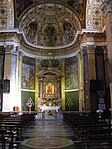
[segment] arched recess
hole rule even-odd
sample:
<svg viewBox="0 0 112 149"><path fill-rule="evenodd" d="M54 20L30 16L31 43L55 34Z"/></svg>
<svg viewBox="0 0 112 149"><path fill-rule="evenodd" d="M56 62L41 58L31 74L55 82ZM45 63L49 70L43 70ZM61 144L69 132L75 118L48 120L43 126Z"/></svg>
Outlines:
<svg viewBox="0 0 112 149"><path fill-rule="evenodd" d="M103 18L101 8L101 2L102 4L101 0L87 0L86 11L86 29L102 29L103 25Z"/></svg>
<svg viewBox="0 0 112 149"><path fill-rule="evenodd" d="M21 18L19 25L19 30L21 30L25 40L27 43L32 45L32 43L34 47L42 48L46 49L50 47L53 49L57 47L68 45L69 47L69 44L75 44L76 42L75 40L77 31L81 31L81 22L75 12L74 12L70 9L62 5L58 4L46 3L47 4L42 4L36 5L31 8L25 12ZM51 33L54 29L54 41L53 45L49 44L46 44L46 40L48 40L43 36L47 36L46 35L44 32L45 30L43 29L47 26L49 26L50 27L46 29ZM29 34L33 33L34 32L36 32L37 33L32 35L34 35L32 39L29 40ZM34 24L37 24L37 26L35 29ZM32 27L34 30L32 32ZM40 10L41 8L41 12ZM33 24L33 27L32 26Z"/></svg>

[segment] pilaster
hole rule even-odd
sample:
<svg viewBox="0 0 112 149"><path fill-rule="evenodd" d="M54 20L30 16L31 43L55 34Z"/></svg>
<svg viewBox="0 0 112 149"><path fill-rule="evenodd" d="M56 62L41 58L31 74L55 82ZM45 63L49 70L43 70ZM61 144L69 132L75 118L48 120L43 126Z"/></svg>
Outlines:
<svg viewBox="0 0 112 149"><path fill-rule="evenodd" d="M82 56L82 51L81 51L75 56L77 56L78 62L78 72L79 80L78 78L79 92L79 111L83 111L84 109L84 89L83 76L84 78L83 73L83 63L82 59L83 61Z"/></svg>
<svg viewBox="0 0 112 149"><path fill-rule="evenodd" d="M65 59L63 59L62 62L62 74L63 76L61 80L61 86L62 100L62 110L65 110Z"/></svg>
<svg viewBox="0 0 112 149"><path fill-rule="evenodd" d="M12 111L14 106L17 106L18 104L18 50L17 46L13 45L9 45L5 47L5 59L4 74L4 79L6 79L6 78L10 80L10 92L9 94L5 94L4 92L3 97L3 111Z"/></svg>
<svg viewBox="0 0 112 149"><path fill-rule="evenodd" d="M18 105L21 111L21 88L22 74L22 62L24 54L22 52L18 52L18 97L19 95Z"/></svg>
<svg viewBox="0 0 112 149"><path fill-rule="evenodd" d="M38 65L38 59L36 59L35 62L36 63L35 68L35 111L36 109L38 112L39 108L38 110L39 107L39 103L40 105L39 101L39 97L40 99L39 94L39 80L37 76L38 72L39 72ZM40 92L41 92L41 91L40 90Z"/></svg>
<svg viewBox="0 0 112 149"><path fill-rule="evenodd" d="M82 51L83 55L83 66L84 82L84 109L85 111L89 111L91 110L91 106L90 91L90 80L92 79L96 79L96 75L95 64L95 57L94 50L94 46L85 46L87 47L83 47Z"/></svg>
<svg viewBox="0 0 112 149"><path fill-rule="evenodd" d="M102 7L101 5L102 9L102 10L105 15L106 29L106 35L107 41L108 55L109 61L112 65L112 0L103 0L102 3Z"/></svg>

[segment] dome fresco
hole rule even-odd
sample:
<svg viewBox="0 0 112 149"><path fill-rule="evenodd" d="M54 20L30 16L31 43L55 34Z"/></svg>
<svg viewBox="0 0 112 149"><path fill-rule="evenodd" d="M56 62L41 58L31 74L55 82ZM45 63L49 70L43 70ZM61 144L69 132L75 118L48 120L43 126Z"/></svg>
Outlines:
<svg viewBox="0 0 112 149"><path fill-rule="evenodd" d="M47 3L48 4L41 4L31 8L22 16L19 27L22 31L27 41L32 44L37 46L46 47L55 47L67 45L74 41L76 33L76 32L81 30L81 24L79 19L75 13L76 12L74 12L68 8L63 6L64 5Z"/></svg>

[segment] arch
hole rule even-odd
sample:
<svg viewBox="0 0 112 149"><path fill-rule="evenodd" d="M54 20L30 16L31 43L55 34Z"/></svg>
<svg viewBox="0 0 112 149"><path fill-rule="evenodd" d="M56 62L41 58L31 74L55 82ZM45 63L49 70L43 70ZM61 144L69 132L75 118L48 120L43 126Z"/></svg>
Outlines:
<svg viewBox="0 0 112 149"><path fill-rule="evenodd" d="M66 9L63 5L57 4L52 4L46 3L48 4L42 4L34 6L31 9L24 13L24 14L21 18L19 25L19 29L22 30L23 35L26 31L27 34L28 27L31 23L32 26L32 22L34 22L38 24L40 23L40 27L39 25L38 28L37 33L38 37L36 37L36 39L33 38L34 41L30 40L26 40L31 43L35 46L47 47L56 47L60 46L67 45L73 42L74 45L75 36L74 32L81 31L81 22L80 20L75 13L76 12L71 11L70 9L66 7ZM50 37L49 43L45 43L48 42L44 40L46 40L44 37L45 30L43 29L47 26L49 26L50 30L49 30L50 32L52 27L52 31L54 30L53 38L51 39ZM70 37L65 40L65 34L63 30L63 24L65 20L68 20L68 22L71 26L71 30L69 31L70 35ZM50 8L49 10L49 6L50 4ZM50 41L52 40L53 42ZM41 8L41 12L40 10ZM26 34L25 35L26 37ZM44 44L43 42L44 41Z"/></svg>

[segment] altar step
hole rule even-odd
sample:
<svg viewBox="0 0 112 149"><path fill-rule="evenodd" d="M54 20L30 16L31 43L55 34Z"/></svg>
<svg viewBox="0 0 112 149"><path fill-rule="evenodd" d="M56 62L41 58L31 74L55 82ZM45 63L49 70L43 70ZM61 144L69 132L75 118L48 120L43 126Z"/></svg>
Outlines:
<svg viewBox="0 0 112 149"><path fill-rule="evenodd" d="M39 119L42 120L42 119L45 120L60 120L58 119L63 120L63 113L62 115L59 111L57 114L51 113L47 113L47 111L44 115L44 116L43 118L43 113L39 112L41 113L38 112L36 116L36 119L39 120Z"/></svg>

